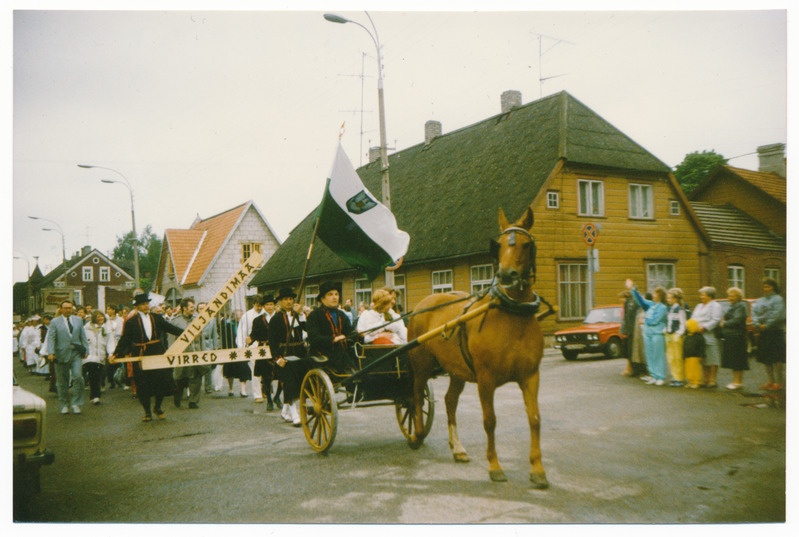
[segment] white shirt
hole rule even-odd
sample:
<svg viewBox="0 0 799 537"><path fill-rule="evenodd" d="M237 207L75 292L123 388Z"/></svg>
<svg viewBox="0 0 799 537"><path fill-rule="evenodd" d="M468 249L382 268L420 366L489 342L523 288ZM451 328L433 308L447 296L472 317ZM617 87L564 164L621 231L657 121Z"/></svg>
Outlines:
<svg viewBox="0 0 799 537"><path fill-rule="evenodd" d="M392 332L391 336L393 343L399 345L407 343L407 328L401 320L399 315L391 309L387 314L395 321L390 324L380 329L372 331L364 335L364 343L372 343L382 332ZM370 308L358 317L357 331L362 333L386 324L384 315Z"/></svg>
<svg viewBox="0 0 799 537"><path fill-rule="evenodd" d="M145 333L148 339L152 339L152 320L149 314L146 314L142 312L139 312L140 317L144 328Z"/></svg>

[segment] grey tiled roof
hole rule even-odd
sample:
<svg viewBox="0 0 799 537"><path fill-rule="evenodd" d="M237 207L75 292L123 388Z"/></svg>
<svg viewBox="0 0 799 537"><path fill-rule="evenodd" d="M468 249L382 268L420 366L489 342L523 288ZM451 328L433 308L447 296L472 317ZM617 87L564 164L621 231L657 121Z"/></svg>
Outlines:
<svg viewBox="0 0 799 537"><path fill-rule="evenodd" d="M754 219L745 212L730 204L721 205L692 201L691 204L701 223L714 243L721 244L726 244L769 251L779 251L784 252L786 248L785 238L773 234L766 226Z"/></svg>

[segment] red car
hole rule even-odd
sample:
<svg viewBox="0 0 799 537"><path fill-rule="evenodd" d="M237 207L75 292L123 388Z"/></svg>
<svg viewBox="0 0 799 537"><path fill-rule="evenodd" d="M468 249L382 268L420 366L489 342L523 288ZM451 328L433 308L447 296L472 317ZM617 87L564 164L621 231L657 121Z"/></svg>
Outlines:
<svg viewBox="0 0 799 537"><path fill-rule="evenodd" d="M576 360L579 354L598 353L604 353L607 358L620 358L623 353L623 340L625 336L620 333L622 317L622 305L607 305L593 308L585 318L581 326L566 329L555 332L555 348L560 349L565 359L570 360Z"/></svg>

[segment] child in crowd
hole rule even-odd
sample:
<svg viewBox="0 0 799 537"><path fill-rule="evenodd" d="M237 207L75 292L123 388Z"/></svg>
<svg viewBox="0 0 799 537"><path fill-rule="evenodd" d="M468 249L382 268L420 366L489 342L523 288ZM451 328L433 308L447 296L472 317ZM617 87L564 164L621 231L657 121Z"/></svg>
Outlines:
<svg viewBox="0 0 799 537"><path fill-rule="evenodd" d="M705 343L703 335L699 331L699 323L694 319L690 319L685 322L687 334L683 340L683 353L685 364L685 375L687 382L686 387L693 389L699 388L703 381L703 360Z"/></svg>

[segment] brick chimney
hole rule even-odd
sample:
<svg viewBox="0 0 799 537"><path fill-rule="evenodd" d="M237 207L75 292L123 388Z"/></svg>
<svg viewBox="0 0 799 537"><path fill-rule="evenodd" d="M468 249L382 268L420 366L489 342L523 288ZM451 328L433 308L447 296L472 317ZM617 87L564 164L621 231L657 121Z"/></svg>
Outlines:
<svg viewBox="0 0 799 537"><path fill-rule="evenodd" d="M382 160L381 159L381 150L380 146L373 146L369 148L369 163Z"/></svg>
<svg viewBox="0 0 799 537"><path fill-rule="evenodd" d="M429 145L435 138L442 135L442 125L440 121L430 120L425 123L425 145Z"/></svg>
<svg viewBox="0 0 799 537"><path fill-rule="evenodd" d="M507 90L501 94L501 112L504 113L511 111L514 108L518 107L522 105L522 96L520 91L514 90Z"/></svg>
<svg viewBox="0 0 799 537"><path fill-rule="evenodd" d="M782 177L786 177L785 144L780 143L758 146L757 150L759 161L759 167L758 171L775 173Z"/></svg>

